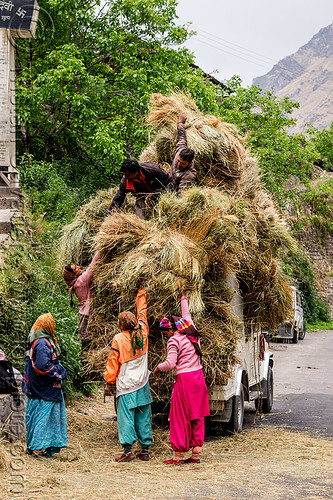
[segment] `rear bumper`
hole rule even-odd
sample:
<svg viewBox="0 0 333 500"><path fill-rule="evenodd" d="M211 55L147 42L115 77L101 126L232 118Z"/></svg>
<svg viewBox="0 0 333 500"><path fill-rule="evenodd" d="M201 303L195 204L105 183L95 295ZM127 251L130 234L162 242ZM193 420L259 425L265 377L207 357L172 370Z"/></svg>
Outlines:
<svg viewBox="0 0 333 500"><path fill-rule="evenodd" d="M291 325L290 324L286 324L278 327L278 332L276 336L276 337L281 338L285 338L292 339L293 337L293 330Z"/></svg>
<svg viewBox="0 0 333 500"><path fill-rule="evenodd" d="M232 406L233 398L228 399L230 400L224 401L210 401L210 420L214 422L229 422L232 414Z"/></svg>

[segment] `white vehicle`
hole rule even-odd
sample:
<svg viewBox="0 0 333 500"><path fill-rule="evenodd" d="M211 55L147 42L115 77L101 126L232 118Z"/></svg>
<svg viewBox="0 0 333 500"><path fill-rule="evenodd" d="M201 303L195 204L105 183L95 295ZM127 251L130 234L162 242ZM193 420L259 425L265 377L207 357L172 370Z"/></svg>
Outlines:
<svg viewBox="0 0 333 500"><path fill-rule="evenodd" d="M239 337L236 352L236 356L240 363L233 366L231 375L225 384L208 388L210 403L211 421L215 422L228 423L228 427L233 431L241 432L243 428L244 408L244 401L254 401L257 408L264 413L270 413L273 403L273 354L269 351L269 347L264 334L251 328L251 332L245 333L244 326L239 332ZM235 279L229 278L228 283L235 291L232 303L234 313L243 324L243 305Z"/></svg>
<svg viewBox="0 0 333 500"><path fill-rule="evenodd" d="M305 336L306 330L303 313L303 307L300 293L296 286L291 286L292 294L293 308L293 312L292 317L287 320L279 326L277 336L276 334L275 338L282 338L291 339L293 343L297 343L299 340L303 340Z"/></svg>

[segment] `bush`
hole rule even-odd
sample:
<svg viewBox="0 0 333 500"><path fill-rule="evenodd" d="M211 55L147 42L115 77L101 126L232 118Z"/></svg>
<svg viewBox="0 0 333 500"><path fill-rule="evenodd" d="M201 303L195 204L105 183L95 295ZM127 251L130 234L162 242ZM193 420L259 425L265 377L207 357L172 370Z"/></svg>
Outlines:
<svg viewBox="0 0 333 500"><path fill-rule="evenodd" d="M42 214L45 219L65 223L72 217L82 202L82 197L78 188L71 188L57 171L55 167L52 163L41 161L36 161L30 156L25 155L21 160L19 167L21 184L25 194L27 195L28 206L31 211L38 214Z"/></svg>
<svg viewBox="0 0 333 500"><path fill-rule="evenodd" d="M302 296L303 302L305 306L305 318L308 323L314 323L319 321L326 322L330 321L329 306L318 296L314 283L315 280L313 270L310 261L304 252L300 251L296 255L289 253L284 256L284 270L287 274L295 279Z"/></svg>
<svg viewBox="0 0 333 500"><path fill-rule="evenodd" d="M301 202L305 203L310 208L311 212L310 214L303 216L303 222L307 221L308 224L316 228L318 240L321 242L325 242L327 235L333 232L333 212L332 208L333 198L333 179L328 179L327 181L319 183L316 187L309 188L306 192L299 195Z"/></svg>
<svg viewBox="0 0 333 500"><path fill-rule="evenodd" d="M59 234L57 228L45 222L33 221L29 224L16 225L16 231L12 233L13 243L4 250L4 261L0 278L0 345L17 368L23 371L25 360L25 350L26 340L30 329L39 315L49 312L54 316L56 327L56 335L62 351L60 360L66 368L69 374L69 381L65 387L67 393L80 388L80 343L77 338L77 310L70 308L69 297L65 288L60 271L55 267L56 257L56 248L55 243L58 239Z"/></svg>

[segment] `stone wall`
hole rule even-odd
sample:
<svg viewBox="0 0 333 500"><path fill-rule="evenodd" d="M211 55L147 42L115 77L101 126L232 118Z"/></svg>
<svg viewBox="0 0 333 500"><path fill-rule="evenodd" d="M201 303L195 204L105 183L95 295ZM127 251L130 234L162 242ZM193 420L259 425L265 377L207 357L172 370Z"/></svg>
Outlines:
<svg viewBox="0 0 333 500"><path fill-rule="evenodd" d="M317 271L318 279L318 294L326 301L330 308L331 317L333 320L333 235L329 234L324 244L320 245L317 241L316 235L308 231L301 236L300 242L307 255L310 257L314 264Z"/></svg>
<svg viewBox="0 0 333 500"><path fill-rule="evenodd" d="M333 320L333 276L327 276L323 281L321 286L320 295L323 297L330 307L331 317Z"/></svg>

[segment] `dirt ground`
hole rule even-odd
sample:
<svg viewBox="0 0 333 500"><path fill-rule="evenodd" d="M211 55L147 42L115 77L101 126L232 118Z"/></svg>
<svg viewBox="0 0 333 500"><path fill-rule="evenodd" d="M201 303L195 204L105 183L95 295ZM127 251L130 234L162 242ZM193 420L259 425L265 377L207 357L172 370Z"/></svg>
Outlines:
<svg viewBox="0 0 333 500"><path fill-rule="evenodd" d="M256 420L241 435L227 436L216 430L210 431L202 453L202 463L197 465L167 466L162 463L163 459L170 458L172 454L169 444L167 428L155 428L151 462L143 462L137 459L128 464L116 464L113 459L121 450L117 438L117 423L111 418L114 411L112 402L103 403L101 392L92 399L86 399L67 406L69 438L67 448L51 462L36 461L23 453L19 446L12 447L7 471L0 473L1 499L84 500L134 500L138 499L161 500L217 500L230 499L253 500L268 496L272 499L333 499L333 440L317 435L292 431L285 428L265 426L265 421Z"/></svg>

